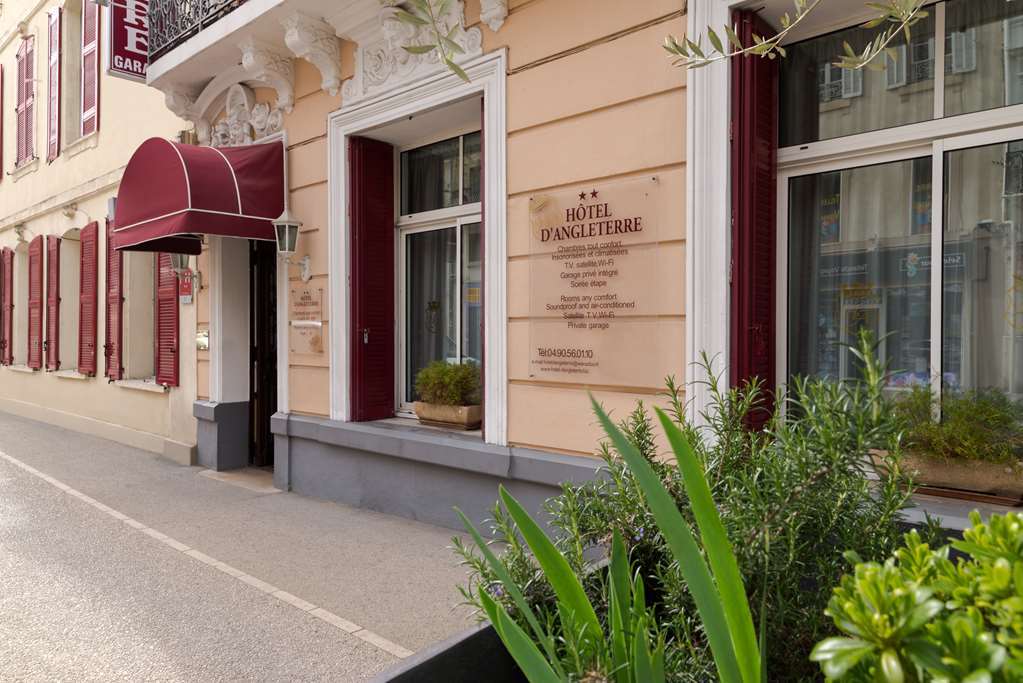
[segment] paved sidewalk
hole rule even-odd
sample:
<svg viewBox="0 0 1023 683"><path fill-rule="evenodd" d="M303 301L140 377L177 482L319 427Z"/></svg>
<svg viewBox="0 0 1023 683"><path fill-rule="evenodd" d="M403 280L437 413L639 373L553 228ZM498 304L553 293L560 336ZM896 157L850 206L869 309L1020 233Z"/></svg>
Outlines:
<svg viewBox="0 0 1023 683"><path fill-rule="evenodd" d="M129 447L0 413L0 466L0 574L12 578L0 594L0 623L16 624L39 603L61 602L60 591L78 583L100 591L92 598L115 604L124 597L103 594L106 577L131 569L125 590L138 603L136 592L155 591L164 596L179 590L167 615L138 613L151 647L164 648L160 629L169 628L171 645L181 646L192 629L206 629L212 613L236 639L223 643L222 650L268 639L257 658L241 658L251 665L263 657L258 678L274 679L273 661L302 680L360 680L382 670L408 652L418 650L474 623L455 588L465 577L449 547L452 532L416 522L267 489L260 473L248 473L235 483L203 474L200 468L181 467ZM0 678L26 652L12 652L16 633L0 626ZM57 613L55 624L22 624L43 642L59 638L51 631L64 622ZM169 668L162 680L188 680L200 675L198 670ZM63 629L81 625L87 643L90 622L75 609ZM47 678L45 668L23 675ZM234 676L221 669L213 678ZM137 609L152 609L145 599ZM313 666L308 657L323 659Z"/></svg>

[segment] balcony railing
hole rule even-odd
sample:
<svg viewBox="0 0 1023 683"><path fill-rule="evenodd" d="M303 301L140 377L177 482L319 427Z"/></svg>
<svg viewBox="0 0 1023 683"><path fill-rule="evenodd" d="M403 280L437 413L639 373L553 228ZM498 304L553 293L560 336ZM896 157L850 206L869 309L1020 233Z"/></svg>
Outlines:
<svg viewBox="0 0 1023 683"><path fill-rule="evenodd" d="M246 0L151 0L148 7L149 29L149 58L151 63L200 31L246 2Z"/></svg>

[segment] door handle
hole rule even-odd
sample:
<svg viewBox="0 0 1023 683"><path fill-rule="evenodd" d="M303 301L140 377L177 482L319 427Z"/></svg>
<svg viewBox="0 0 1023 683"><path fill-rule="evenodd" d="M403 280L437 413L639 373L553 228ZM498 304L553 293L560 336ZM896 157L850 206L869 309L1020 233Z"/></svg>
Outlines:
<svg viewBox="0 0 1023 683"><path fill-rule="evenodd" d="M364 328L362 332L363 338L363 344L368 344L369 342L369 336L370 328Z"/></svg>

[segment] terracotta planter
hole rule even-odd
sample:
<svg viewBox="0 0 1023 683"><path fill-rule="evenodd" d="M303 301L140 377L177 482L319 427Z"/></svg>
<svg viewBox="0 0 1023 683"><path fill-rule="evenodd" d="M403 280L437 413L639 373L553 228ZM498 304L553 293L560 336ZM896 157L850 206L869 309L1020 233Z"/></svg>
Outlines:
<svg viewBox="0 0 1023 683"><path fill-rule="evenodd" d="M454 406L421 402L416 402L413 407L420 422L427 425L469 430L478 428L482 421L481 405L461 406Z"/></svg>
<svg viewBox="0 0 1023 683"><path fill-rule="evenodd" d="M1018 500L1023 500L1023 465L1019 464L996 463L978 460L961 460L937 458L922 453L906 452L903 456L903 468L920 486L966 491ZM872 451L871 456L877 470L884 470L884 452Z"/></svg>

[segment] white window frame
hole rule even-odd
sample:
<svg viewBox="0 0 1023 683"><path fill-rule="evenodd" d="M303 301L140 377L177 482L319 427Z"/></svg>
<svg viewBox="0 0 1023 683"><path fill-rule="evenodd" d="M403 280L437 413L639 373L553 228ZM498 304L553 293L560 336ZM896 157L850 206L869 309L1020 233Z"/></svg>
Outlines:
<svg viewBox="0 0 1023 683"><path fill-rule="evenodd" d="M484 317L484 413L486 442L497 445L507 445L508 387L507 336L507 197L506 184L507 132L507 49L499 49L460 64L469 77L468 83L453 73L441 70L401 89L342 108L328 116L328 164L329 214L328 245L330 276L330 414L332 420L346 421L351 419L350 380L350 281L348 205L348 138L429 110L469 98L483 96L484 222L486 272L483 284L486 298Z"/></svg>
<svg viewBox="0 0 1023 683"><path fill-rule="evenodd" d="M998 109L951 118L959 124L953 129L929 127L932 121L898 128L925 128L920 135L933 129L934 135L929 139L924 137L913 145L878 145L865 151L849 140L858 137L838 138L827 142L843 142L849 155L845 157L835 153L834 145L828 145L828 152L817 159L802 158L779 165L777 189L778 200L776 254L777 269L776 292L776 374L780 387L788 380L788 322L789 269L788 258L789 236L789 182L795 177L908 160L929 155L932 159L932 203L930 243L931 260L930 303L930 371L932 392L940 397L942 389L942 330L943 266L944 246L944 158L945 152L1010 142L1023 139L1023 125L988 126L1003 120L1001 116L992 116Z"/></svg>
<svg viewBox="0 0 1023 683"><path fill-rule="evenodd" d="M395 393L397 414L404 416L414 416L413 404L405 400L405 391L409 378L407 374L408 347L406 342L408 325L406 299L408 286L407 281L407 239L412 235L455 228L457 261L456 278L456 291L458 295L458 304L455 311L455 323L457 330L457 354L460 359L462 355L462 322L461 318L462 306L462 228L466 225L482 222L481 203L473 203L451 208L462 209L457 214L448 219L416 220L421 214L404 217L397 227L398 245L396 303L397 334L396 347L398 351L395 355L398 366L395 375L397 384Z"/></svg>

